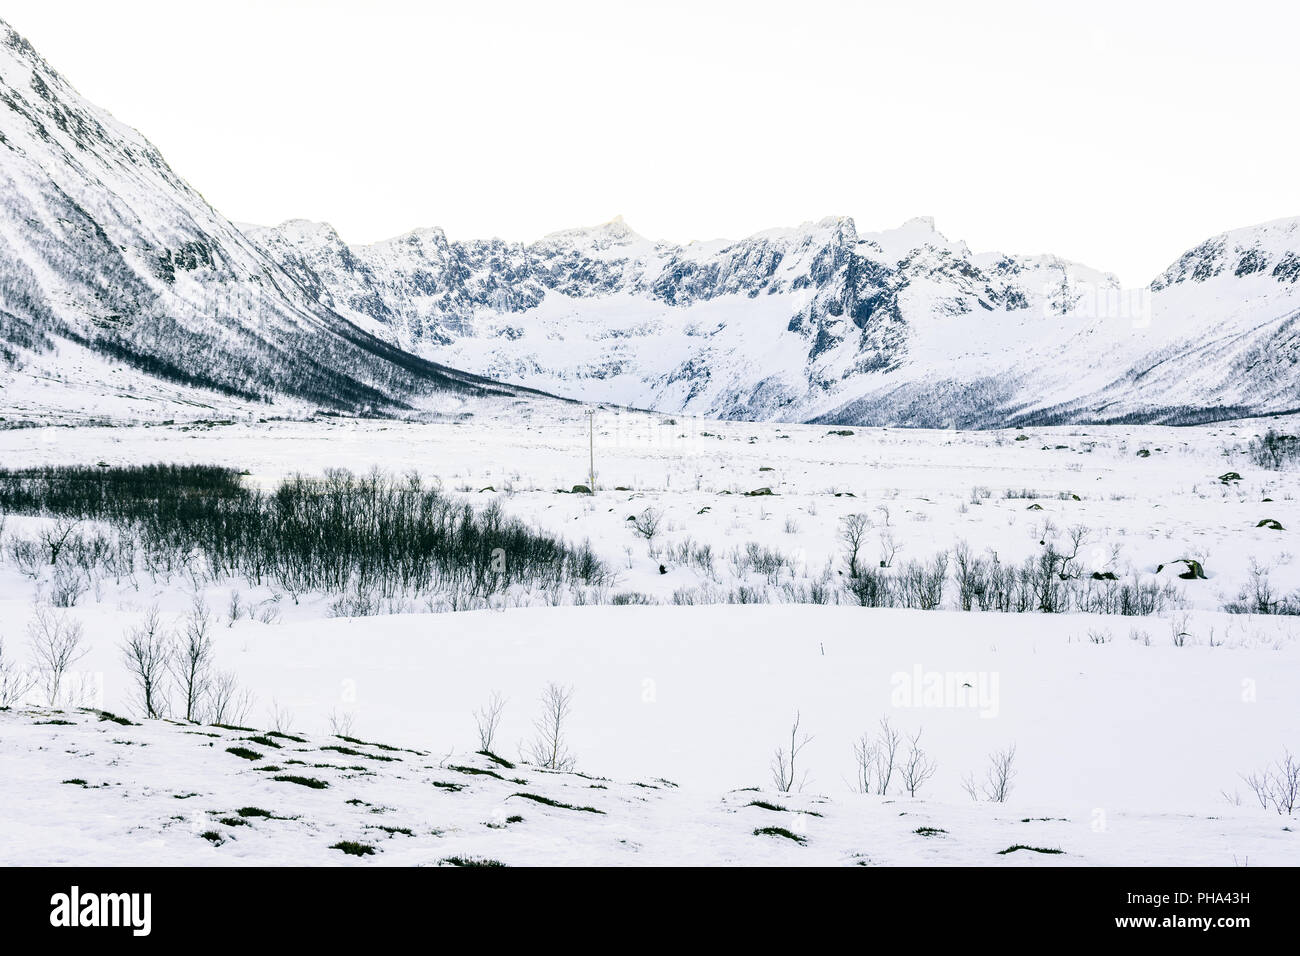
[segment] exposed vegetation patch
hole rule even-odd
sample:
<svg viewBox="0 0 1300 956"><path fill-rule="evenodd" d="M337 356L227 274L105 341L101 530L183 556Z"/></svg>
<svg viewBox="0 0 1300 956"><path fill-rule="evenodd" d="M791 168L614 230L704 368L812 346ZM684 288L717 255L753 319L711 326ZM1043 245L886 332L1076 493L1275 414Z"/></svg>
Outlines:
<svg viewBox="0 0 1300 956"><path fill-rule="evenodd" d="M404 827L380 825L367 825L367 829L379 830L386 833L390 836L397 835L414 836L412 829Z"/></svg>
<svg viewBox="0 0 1300 956"><path fill-rule="evenodd" d="M339 745L325 745L320 747L321 750L337 752L347 756L360 757L373 760L391 762L400 760L400 758L384 755L368 754L355 749Z"/></svg>
<svg viewBox="0 0 1300 956"><path fill-rule="evenodd" d="M360 856L372 855L376 852L373 846L353 841L341 841L330 846L330 848L339 850L349 855Z"/></svg>
<svg viewBox="0 0 1300 956"><path fill-rule="evenodd" d="M386 744L366 741L354 737L337 734L337 738L351 744L370 747L390 752L406 752L416 754L421 752Z"/></svg>
<svg viewBox="0 0 1300 956"><path fill-rule="evenodd" d="M226 752L245 759L254 761L263 759L263 754L241 746L226 748Z"/></svg>
<svg viewBox="0 0 1300 956"><path fill-rule="evenodd" d="M515 764L510 761L495 754L487 750L481 750L476 753L491 760L498 765L506 769L514 769Z"/></svg>
<svg viewBox="0 0 1300 956"><path fill-rule="evenodd" d="M546 806L575 811L602 814L606 812L593 807L571 805L543 796L525 792L516 792L511 796L523 798Z"/></svg>
<svg viewBox="0 0 1300 956"><path fill-rule="evenodd" d="M317 779L317 778L294 775L280 775L273 778L277 781L282 782L288 782L314 789L324 789L329 787L328 782Z"/></svg>
<svg viewBox="0 0 1300 956"><path fill-rule="evenodd" d="M456 765L449 765L446 769L470 775L485 775L500 780L504 780L504 777L492 770Z"/></svg>
<svg viewBox="0 0 1300 956"><path fill-rule="evenodd" d="M753 832L754 835L767 836L775 836L785 838L801 845L806 845L807 841L804 837L798 835L787 829L780 827L769 826L769 827L756 828Z"/></svg>
<svg viewBox="0 0 1300 956"><path fill-rule="evenodd" d="M1001 851L998 851L998 855L1005 855L1019 851L1029 851L1044 854L1057 855L1065 852L1058 848L1043 848L1020 844L1015 844Z"/></svg>
<svg viewBox="0 0 1300 956"><path fill-rule="evenodd" d="M472 857L452 856L441 859L439 865L458 867L503 867L507 865L503 863L492 859L478 857Z"/></svg>

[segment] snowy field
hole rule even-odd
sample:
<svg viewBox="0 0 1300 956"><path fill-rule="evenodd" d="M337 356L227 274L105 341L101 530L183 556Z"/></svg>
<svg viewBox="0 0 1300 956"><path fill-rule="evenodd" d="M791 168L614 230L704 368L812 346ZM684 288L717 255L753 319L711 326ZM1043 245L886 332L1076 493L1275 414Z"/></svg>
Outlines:
<svg viewBox="0 0 1300 956"><path fill-rule="evenodd" d="M1300 864L1294 817L1261 807L1245 778L1300 749L1300 617L1224 611L1263 583L1279 598L1300 591L1295 539L1300 471L1256 468L1244 448L1269 426L1295 433L1300 421L1274 418L1191 428L1093 426L971 432L754 424L598 409L592 438L581 407L547 400L500 400L418 423L332 419L260 422L242 408L202 423L0 430L0 467L194 462L247 470L246 483L271 490L282 477L342 468L418 474L480 507L490 504L574 543L588 540L614 578L590 588L513 588L464 611L429 593L374 599L359 617L333 595L184 573L92 574L60 615L82 626L85 644L57 716L35 691L0 719L0 862L426 862L473 855L513 863L849 863ZM216 666L237 677L246 706L234 723L302 736L300 759L330 786L317 790L273 779L289 750L260 749L260 762L225 753L250 733L143 720L121 654L122 639L156 605L165 624L181 627L196 595L210 609ZM1072 586L1097 590L1138 582L1160 595L1157 609L1141 614L961 611L953 549L964 542L970 553L1014 567L1051 549L1071 555ZM36 538L51 519L9 514L0 571L0 632L7 660L30 667L28 631L38 603L51 600L54 571L16 562L9 541ZM940 606L862 607L850 589L845 525L857 520L859 565L892 580L948 556ZM901 734L900 761L916 733L934 772L911 798L897 769L886 794L861 794L855 742L874 742L883 717ZM581 776L541 770L522 762L549 683L573 688L566 738ZM446 769L495 766L479 750L474 714L497 692L505 701L494 752L519 766L496 777ZM317 752L335 733L415 751L394 762ZM778 793L770 766L776 748L788 748L796 712L801 740L794 792ZM1014 775L1004 803L983 799L989 756L1015 747ZM248 805L296 819L216 823ZM373 844L376 853L357 858L329 847L340 840ZM77 706L100 707L137 723L100 721ZM597 493L576 494L593 456ZM605 813L541 805L518 791ZM823 815L748 808L751 800ZM752 832L778 825L804 841ZM1018 843L1060 853L997 852Z"/></svg>

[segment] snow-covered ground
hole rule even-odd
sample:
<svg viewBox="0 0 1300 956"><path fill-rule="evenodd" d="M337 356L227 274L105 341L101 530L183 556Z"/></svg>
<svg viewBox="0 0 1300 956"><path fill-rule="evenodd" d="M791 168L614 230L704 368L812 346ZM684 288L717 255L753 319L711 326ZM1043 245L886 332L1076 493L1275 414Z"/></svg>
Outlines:
<svg viewBox="0 0 1300 956"><path fill-rule="evenodd" d="M1 864L202 865L279 864L429 865L491 861L508 865L1148 865L1175 862L1193 865L1294 864L1298 839L1277 817L1230 807L1207 817L1175 812L1086 811L1063 814L1057 805L938 802L904 797L779 794L743 789L709 791L655 778L612 779L501 763L475 753L395 750L391 743L298 735L270 737L245 731L153 721L128 726L91 712L0 713L0 797L5 808Z"/></svg>
<svg viewBox="0 0 1300 956"><path fill-rule="evenodd" d="M239 581L197 582L215 617L215 657L255 698L242 723L307 736L305 762L354 765L315 753L332 731L422 752L393 762L356 758L374 773L322 769L331 787L319 791L279 781L214 744L241 733L150 721L130 727L72 712L60 717L29 709L0 714L0 857L9 862L432 862L470 854L508 862L993 863L1300 863L1293 819L1259 808L1243 777L1300 748L1300 618L1223 613L1260 566L1279 595L1300 590L1294 540L1300 472L1257 469L1242 450L1269 426L1295 433L1297 420L1260 420L1191 428L1085 427L969 432L725 423L603 408L595 416L596 495L568 493L589 471L588 421L579 407L545 400L497 400L421 423L335 420L0 430L0 464L210 462L248 470L250 483L338 467L421 473L479 504L489 503L572 540L588 539L619 580L590 592L513 592L483 610L431 614L428 596L411 596L368 618L335 618L330 595L288 595ZM857 608L844 590L843 518L858 513L870 518L861 556L870 567L892 551L889 573L962 542L1016 564L1082 526L1081 569L1170 584L1176 596L1162 613L1140 617L958 611L950 584L942 610ZM139 719L118 646L154 603L169 623L184 616L196 582L143 574L94 580L66 615L85 627L87 704ZM449 765L482 767L473 715L495 691L507 698L495 751L517 763L551 681L574 688L568 738L582 774L614 777L624 785L519 766L504 779L447 771ZM885 717L906 737L917 733L936 770L917 798L854 794L854 744ZM23 660L34 598L49 587L46 571L24 574L6 554L0 565L0 632L8 656ZM1014 787L1005 805L970 801L962 781L983 775L991 753L1016 746ZM798 757L803 793L774 795L769 765L797 713L810 741ZM246 805L299 819L199 826ZM757 573L741 557L751 541L783 558L771 573ZM651 509L662 514L659 532L647 542L627 519ZM532 804L518 790L607 811L597 814ZM32 535L43 519L9 515L5 536ZM342 839L374 844L377 854L355 858L328 847ZM817 810L823 817L745 807L751 799ZM681 557L685 541L712 547L713 564ZM752 832L767 825L808 837L806 845ZM996 852L1017 843L1066 851L1061 855ZM1201 562L1206 579L1178 579L1184 557ZM728 605L743 586L771 604ZM817 582L828 585L829 605L804 603ZM370 823L411 828L412 837L364 829ZM616 594L651 603L612 607ZM234 593L245 611L228 620Z"/></svg>

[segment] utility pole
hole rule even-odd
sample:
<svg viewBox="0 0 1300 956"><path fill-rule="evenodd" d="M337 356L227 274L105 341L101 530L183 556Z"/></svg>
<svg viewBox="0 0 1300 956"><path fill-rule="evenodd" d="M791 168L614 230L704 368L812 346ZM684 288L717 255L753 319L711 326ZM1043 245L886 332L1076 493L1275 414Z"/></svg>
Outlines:
<svg viewBox="0 0 1300 956"><path fill-rule="evenodd" d="M589 489L594 495L595 491L594 452L594 425L595 407L587 407L586 412L589 422Z"/></svg>

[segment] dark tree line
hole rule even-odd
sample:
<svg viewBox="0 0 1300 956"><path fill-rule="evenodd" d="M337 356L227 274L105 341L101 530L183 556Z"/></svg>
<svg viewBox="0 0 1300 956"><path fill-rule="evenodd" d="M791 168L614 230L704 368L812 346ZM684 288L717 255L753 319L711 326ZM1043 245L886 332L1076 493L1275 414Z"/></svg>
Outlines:
<svg viewBox="0 0 1300 956"><path fill-rule="evenodd" d="M572 545L504 514L496 503L480 510L447 496L414 475L399 480L377 472L361 476L337 469L320 478L291 476L269 492L247 486L235 470L219 466L160 464L124 467L51 466L0 472L0 512L45 515L62 519L106 521L120 533L108 548L140 554L151 569L240 577L292 593L360 591L382 598L448 591L472 600L484 600L513 586L605 585L610 575L588 544ZM94 560L120 565L111 554Z"/></svg>

